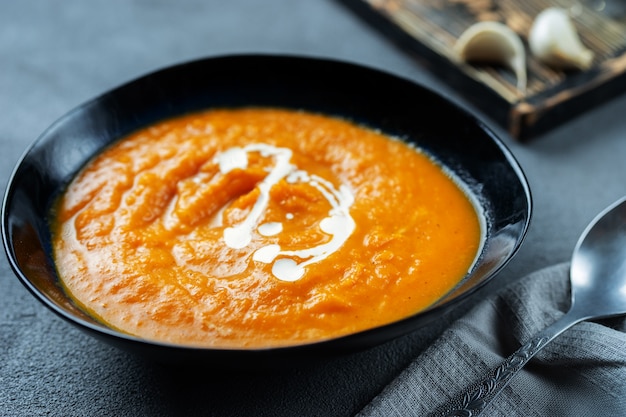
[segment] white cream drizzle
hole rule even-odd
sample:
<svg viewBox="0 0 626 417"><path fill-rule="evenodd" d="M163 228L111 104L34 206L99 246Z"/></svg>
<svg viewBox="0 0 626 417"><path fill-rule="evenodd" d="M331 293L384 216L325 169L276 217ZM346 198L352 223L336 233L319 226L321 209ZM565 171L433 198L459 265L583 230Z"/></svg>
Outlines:
<svg viewBox="0 0 626 417"><path fill-rule="evenodd" d="M283 228L283 227L282 223L278 222L267 222L269 223L265 223L258 226L258 233L264 236L273 236L278 234L282 232Z"/></svg>
<svg viewBox="0 0 626 417"><path fill-rule="evenodd" d="M262 236L276 236L284 230L281 222L271 222L258 225L259 221L269 204L271 188L284 178L288 183L307 183L318 190L330 204L331 208L325 218L320 221L320 229L331 236L330 242L302 250L284 250L277 244L269 244L258 249L253 255L253 260L268 264L273 262L272 272L275 277L284 281L296 281L304 275L307 266L325 259L341 247L355 229L355 222L348 211L355 200L348 186L342 184L337 190L332 183L320 177L299 169L291 163L292 151L287 148L277 147L265 144L251 144L244 147L234 147L216 155L215 160L219 167L221 173L225 174L234 169L245 169L248 164L248 153L257 152L264 157L272 157L275 163L265 178L258 184L259 196L249 214L240 224L225 229L223 237L227 246L234 249L244 248L251 242L254 229ZM295 217L291 212L285 216L289 221ZM297 257L301 262L295 261Z"/></svg>

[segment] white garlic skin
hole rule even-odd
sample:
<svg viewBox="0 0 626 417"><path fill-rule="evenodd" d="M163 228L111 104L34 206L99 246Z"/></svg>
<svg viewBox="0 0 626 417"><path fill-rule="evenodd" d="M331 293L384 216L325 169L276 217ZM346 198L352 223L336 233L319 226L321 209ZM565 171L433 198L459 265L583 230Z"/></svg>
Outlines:
<svg viewBox="0 0 626 417"><path fill-rule="evenodd" d="M594 53L583 45L569 16L564 9L552 7L544 10L537 15L530 29L528 37L529 48L533 55L545 64L556 69L573 69L586 70L592 65Z"/></svg>
<svg viewBox="0 0 626 417"><path fill-rule="evenodd" d="M484 21L473 24L460 36L455 45L454 50L458 58L462 61L476 61L499 64L508 68L514 72L517 80L517 88L523 91L526 87L527 78L526 71L526 56L524 46L518 35L511 29L503 23L492 21Z"/></svg>

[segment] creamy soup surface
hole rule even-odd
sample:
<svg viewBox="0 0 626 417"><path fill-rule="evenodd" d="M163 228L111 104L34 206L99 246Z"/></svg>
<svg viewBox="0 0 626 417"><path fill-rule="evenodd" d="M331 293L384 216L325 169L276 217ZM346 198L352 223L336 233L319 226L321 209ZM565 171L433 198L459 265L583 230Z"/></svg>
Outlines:
<svg viewBox="0 0 626 417"><path fill-rule="evenodd" d="M482 231L480 214L461 187L423 152L395 139L344 120L323 115L281 109L251 108L212 110L157 123L115 143L90 162L70 184L54 210L53 247L56 265L65 289L79 306L106 325L143 338L186 345L229 348L282 346L317 341L374 327L408 316L426 308L452 289L470 269L480 248Z"/></svg>

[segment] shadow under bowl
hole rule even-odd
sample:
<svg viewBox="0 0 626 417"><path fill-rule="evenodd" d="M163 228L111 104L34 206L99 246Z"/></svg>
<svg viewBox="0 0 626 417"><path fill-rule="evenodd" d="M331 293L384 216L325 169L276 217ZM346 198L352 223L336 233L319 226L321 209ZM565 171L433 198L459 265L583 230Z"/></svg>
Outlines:
<svg viewBox="0 0 626 417"><path fill-rule="evenodd" d="M110 91L80 106L58 120L33 143L15 169L9 182L2 208L2 238L10 264L19 279L38 300L64 319L105 342L154 360L169 363L197 363L233 368L307 362L311 360L369 348L418 329L465 301L496 276L518 250L528 229L532 208L529 186L520 167L508 149L484 123L441 95L415 83L381 71L345 62L296 56L237 55L203 59L174 66L144 76ZM204 109L257 106L299 109L342 117L413 143L432 156L464 182L485 215L486 231L482 252L473 268L455 289L430 308L396 322L354 334L304 345L258 349L222 349L181 346L145 340L118 332L93 319L75 306L60 285L52 257L49 218L52 205L74 176L90 159L112 143L138 129L167 118Z"/></svg>

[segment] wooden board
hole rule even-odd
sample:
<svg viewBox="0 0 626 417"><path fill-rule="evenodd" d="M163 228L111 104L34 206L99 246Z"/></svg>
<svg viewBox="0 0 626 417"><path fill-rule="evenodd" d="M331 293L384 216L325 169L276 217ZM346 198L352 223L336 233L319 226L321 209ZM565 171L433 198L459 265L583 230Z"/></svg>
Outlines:
<svg viewBox="0 0 626 417"><path fill-rule="evenodd" d="M464 97L509 131L512 137L523 140L535 137L582 113L626 91L626 0L363 0L340 0L346 5L404 47L414 52L418 60L431 71L441 77ZM528 52L527 35L536 15L547 7L561 7L568 10L584 44L595 53L593 64L589 70L567 72L555 70L541 63ZM475 22L492 20L504 23L519 34L525 45L527 56L528 83L524 90L518 90L514 74L505 68L483 65L459 63L453 50L456 41L463 32Z"/></svg>

